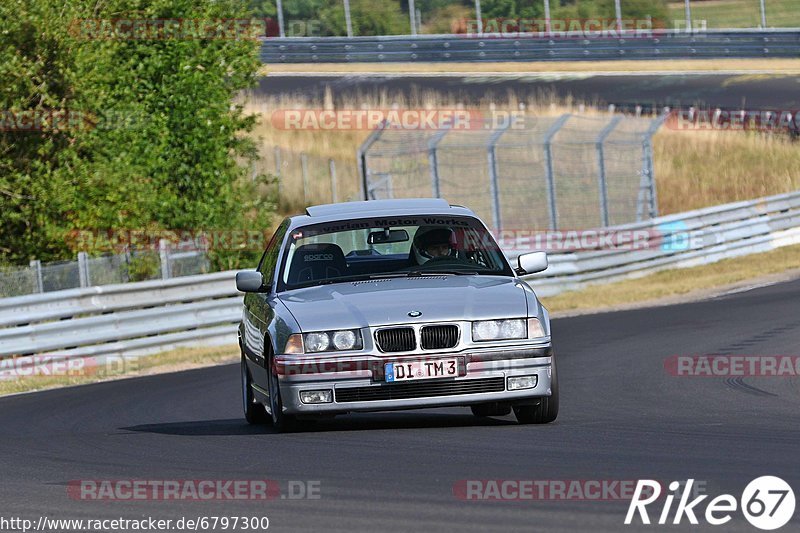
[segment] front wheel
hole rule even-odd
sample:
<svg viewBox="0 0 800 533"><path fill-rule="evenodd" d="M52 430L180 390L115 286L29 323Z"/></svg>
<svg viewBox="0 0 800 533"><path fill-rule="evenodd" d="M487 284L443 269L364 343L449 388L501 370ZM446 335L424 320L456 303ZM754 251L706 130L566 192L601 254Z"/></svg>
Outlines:
<svg viewBox="0 0 800 533"><path fill-rule="evenodd" d="M271 356L268 367L269 382L268 389L270 401L270 405L272 424L276 431L281 432L289 432L297 428L297 421L295 416L283 413L283 407L278 378L273 367Z"/></svg>
<svg viewBox="0 0 800 533"><path fill-rule="evenodd" d="M514 411L517 421L521 424L546 424L555 421L558 415L559 407L559 399L558 382L555 355L551 359L551 396L547 397L542 397L539 405L533 405L515 406Z"/></svg>
<svg viewBox="0 0 800 533"><path fill-rule="evenodd" d="M244 354L242 354L241 363L241 373L242 391L243 409L245 418L248 423L254 425L267 423L269 419L263 405L255 400L252 390L252 379L248 370Z"/></svg>

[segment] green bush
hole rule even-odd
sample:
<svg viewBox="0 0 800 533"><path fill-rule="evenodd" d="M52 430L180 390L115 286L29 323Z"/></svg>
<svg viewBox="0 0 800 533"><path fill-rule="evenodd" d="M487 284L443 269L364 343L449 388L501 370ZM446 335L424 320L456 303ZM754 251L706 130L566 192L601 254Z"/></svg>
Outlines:
<svg viewBox="0 0 800 533"><path fill-rule="evenodd" d="M255 120L230 102L237 93L254 85L259 62L257 41L244 39L174 39L138 40L90 39L80 21L86 19L199 19L244 18L250 16L243 2L232 0L112 0L101 3L86 0L8 0L0 5L4 29L0 36L0 110L74 110L91 119L67 127L28 132L0 131L0 263L26 263L31 257L46 260L73 258L66 236L75 229L200 228L237 228L268 225L272 207L251 197L252 185L244 174L256 152L253 142L241 134L250 130Z"/></svg>

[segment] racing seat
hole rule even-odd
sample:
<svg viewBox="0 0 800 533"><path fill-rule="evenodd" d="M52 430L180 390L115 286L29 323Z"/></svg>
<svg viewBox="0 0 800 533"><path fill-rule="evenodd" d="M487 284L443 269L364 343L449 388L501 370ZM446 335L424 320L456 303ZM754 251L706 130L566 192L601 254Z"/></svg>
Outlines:
<svg viewBox="0 0 800 533"><path fill-rule="evenodd" d="M297 248L292 259L287 279L288 283L293 285L339 277L347 276L347 264L342 250L337 244L324 243L303 245Z"/></svg>

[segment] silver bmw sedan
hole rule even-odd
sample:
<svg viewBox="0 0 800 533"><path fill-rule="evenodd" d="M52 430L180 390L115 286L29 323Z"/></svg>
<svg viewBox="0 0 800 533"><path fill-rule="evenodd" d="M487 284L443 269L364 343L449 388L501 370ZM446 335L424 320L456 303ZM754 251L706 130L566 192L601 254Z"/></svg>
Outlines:
<svg viewBox="0 0 800 533"><path fill-rule="evenodd" d="M339 203L309 207L304 214L284 219L273 236L255 270L236 273L237 289L245 293L243 316L239 329L243 407L246 420L251 423L271 423L279 431L291 430L304 420L346 413L451 406L469 406L475 416L503 416L513 411L519 423L551 423L558 415L558 385L547 312L529 285L519 276L547 269L547 258L543 251L520 255L513 268L482 221L469 209L436 198Z"/></svg>

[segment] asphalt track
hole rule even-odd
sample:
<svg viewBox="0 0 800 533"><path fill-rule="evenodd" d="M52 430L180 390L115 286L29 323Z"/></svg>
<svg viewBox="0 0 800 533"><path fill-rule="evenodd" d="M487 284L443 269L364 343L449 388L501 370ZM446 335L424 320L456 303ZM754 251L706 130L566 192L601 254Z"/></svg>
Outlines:
<svg viewBox="0 0 800 533"><path fill-rule="evenodd" d="M795 111L800 108L800 76L779 74L753 74L713 73L605 75L601 73L541 73L543 74L499 75L441 76L385 75L381 76L335 75L293 76L289 74L272 74L260 80L255 94L277 96L295 94L322 101L326 88L330 88L337 105L351 105L360 98L380 96L383 92L391 98L401 95L407 98L416 94L439 92L448 101L475 103L483 99L505 101L510 93L522 101L540 94L572 95L580 101L629 107L641 105L647 109L664 106L685 107L694 105L719 107L724 109L777 110Z"/></svg>
<svg viewBox="0 0 800 533"><path fill-rule="evenodd" d="M725 527L622 526L628 503L619 501L462 501L453 495L453 484L466 479L633 480L646 477L667 481L691 478L705 481L708 494L730 493L738 497L749 480L764 475L778 475L800 490L799 381L785 377L747 378L739 382L713 378L671 376L664 370L664 359L675 354L797 354L800 343L800 280L688 304L560 319L553 322L561 385L561 413L556 423L548 426L518 426L508 417L479 421L464 408L345 416L294 434L274 434L270 428L250 428L241 417L238 367L232 365L0 398L0 516L36 519L41 515L58 518L168 518L214 515L269 516L273 530L354 531L610 531L631 530L756 531L738 512ZM291 480L320 481L320 499L229 502L91 502L69 499L66 488L69 479L274 479L284 486ZM798 513L786 530L796 530Z"/></svg>

